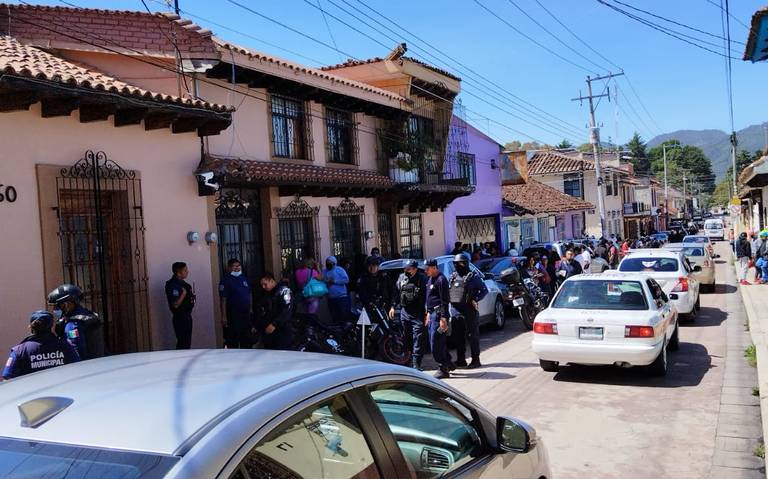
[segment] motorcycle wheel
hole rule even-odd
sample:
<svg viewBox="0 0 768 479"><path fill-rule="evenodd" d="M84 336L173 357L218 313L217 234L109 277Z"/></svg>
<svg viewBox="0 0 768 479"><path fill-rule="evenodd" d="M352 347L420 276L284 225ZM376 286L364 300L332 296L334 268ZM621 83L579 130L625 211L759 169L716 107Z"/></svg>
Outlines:
<svg viewBox="0 0 768 479"><path fill-rule="evenodd" d="M531 306L525 305L519 309L520 317L524 326L529 330L533 330L533 324L535 317L531 310Z"/></svg>
<svg viewBox="0 0 768 479"><path fill-rule="evenodd" d="M407 343L404 336L398 335L387 335L382 338L379 344L379 353L381 358L388 362L399 365L406 365L410 364L412 353L410 346Z"/></svg>

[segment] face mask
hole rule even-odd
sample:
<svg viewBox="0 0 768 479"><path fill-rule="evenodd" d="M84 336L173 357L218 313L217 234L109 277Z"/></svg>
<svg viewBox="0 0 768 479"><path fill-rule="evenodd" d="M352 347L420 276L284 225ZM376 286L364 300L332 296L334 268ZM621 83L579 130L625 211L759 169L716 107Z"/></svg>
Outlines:
<svg viewBox="0 0 768 479"><path fill-rule="evenodd" d="M53 315L56 320L60 319L63 315L63 311L60 309L56 309L53 311Z"/></svg>
<svg viewBox="0 0 768 479"><path fill-rule="evenodd" d="M232 271L230 274L235 277L237 277L241 276L242 272L243 271Z"/></svg>

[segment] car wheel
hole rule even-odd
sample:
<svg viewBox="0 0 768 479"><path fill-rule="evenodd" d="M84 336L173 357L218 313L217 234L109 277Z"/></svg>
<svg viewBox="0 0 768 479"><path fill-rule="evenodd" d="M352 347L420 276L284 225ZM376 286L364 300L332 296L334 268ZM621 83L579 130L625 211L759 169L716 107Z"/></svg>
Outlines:
<svg viewBox="0 0 768 479"><path fill-rule="evenodd" d="M493 325L495 329L500 330L504 328L506 320L505 308L501 300L497 298L494 308L494 323Z"/></svg>
<svg viewBox="0 0 768 479"><path fill-rule="evenodd" d="M559 370L559 363L555 361L549 361L540 359L539 361L541 369L547 372L558 372Z"/></svg>
<svg viewBox="0 0 768 479"><path fill-rule="evenodd" d="M531 310L533 308L525 305L519 309L519 313L523 324L528 330L533 330L533 324L535 316Z"/></svg>
<svg viewBox="0 0 768 479"><path fill-rule="evenodd" d="M662 376L666 375L667 371L667 346L666 341L663 345L659 354L652 364L649 366L649 370L652 375L657 376Z"/></svg>
<svg viewBox="0 0 768 479"><path fill-rule="evenodd" d="M671 351L675 351L679 350L679 326L680 325L676 324L674 332L667 347Z"/></svg>

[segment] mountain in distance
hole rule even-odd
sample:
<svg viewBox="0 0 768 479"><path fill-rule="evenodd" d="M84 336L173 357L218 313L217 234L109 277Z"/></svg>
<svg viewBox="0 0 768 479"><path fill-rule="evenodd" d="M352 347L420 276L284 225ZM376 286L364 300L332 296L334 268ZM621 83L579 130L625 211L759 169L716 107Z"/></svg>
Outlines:
<svg viewBox="0 0 768 479"><path fill-rule="evenodd" d="M719 180L722 179L731 163L729 134L720 130L681 130L656 136L647 142L649 147L654 147L669 139L677 139L681 144L700 147L711 161L713 172ZM737 132L738 150L746 150L751 153L765 148L765 133L762 125L752 125Z"/></svg>

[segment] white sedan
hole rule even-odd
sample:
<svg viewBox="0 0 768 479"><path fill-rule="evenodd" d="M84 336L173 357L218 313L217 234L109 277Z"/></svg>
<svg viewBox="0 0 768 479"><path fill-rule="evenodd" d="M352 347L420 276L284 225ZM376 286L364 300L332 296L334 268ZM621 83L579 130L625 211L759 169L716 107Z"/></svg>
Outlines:
<svg viewBox="0 0 768 479"><path fill-rule="evenodd" d="M612 271L601 274L586 274L574 276L564 282L549 307L537 315L533 329L532 349L539 358L541 368L550 372L557 372L560 364L617 365L622 367L647 366L654 375L665 375L667 370L667 350L676 350L679 345L677 313L659 284L652 278L639 274L619 274Z"/></svg>
<svg viewBox="0 0 768 479"><path fill-rule="evenodd" d="M694 320L700 306L700 284L694 274L701 272L701 266L692 266L681 251L662 249L640 249L630 251L622 260L618 268L618 272L640 273L652 277L659 284L675 306L680 315L684 315L690 320Z"/></svg>

